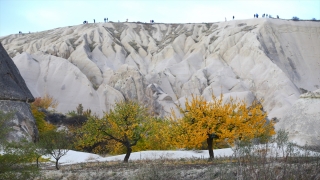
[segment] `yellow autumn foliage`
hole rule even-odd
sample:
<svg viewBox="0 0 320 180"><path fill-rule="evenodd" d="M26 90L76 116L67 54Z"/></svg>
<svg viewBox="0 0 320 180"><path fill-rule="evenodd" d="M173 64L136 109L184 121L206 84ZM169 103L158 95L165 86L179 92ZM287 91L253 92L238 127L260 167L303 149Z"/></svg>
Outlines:
<svg viewBox="0 0 320 180"><path fill-rule="evenodd" d="M54 109L55 108L58 106L58 102L51 96L47 94L46 94L42 97L36 97L34 102L32 104L37 107L47 109L50 107Z"/></svg>
<svg viewBox="0 0 320 180"><path fill-rule="evenodd" d="M56 128L55 126L45 121L45 113L38 110L38 107L34 106L36 105L31 104L31 111L36 121L36 125L38 129L40 135L40 137L42 133L52 130Z"/></svg>
<svg viewBox="0 0 320 180"><path fill-rule="evenodd" d="M148 126L148 132L142 140L138 142L136 146L133 147L133 151L152 150L164 150L175 149L175 148L167 138L171 137L170 136L170 131L169 133L170 127L170 121L169 121L165 119L153 117L149 122L147 126Z"/></svg>
<svg viewBox="0 0 320 180"><path fill-rule="evenodd" d="M175 138L171 138L170 142L179 148L200 148L203 144L209 138L213 139L215 143L219 143L223 142L232 145L237 140L249 140L264 136L270 136L275 134L272 122L267 122L266 119L267 113L262 110L262 104L255 102L248 108L246 103L242 101L235 101L232 99L227 103L222 103L222 95L218 98L212 96L212 101L208 102L203 97L197 96L192 96L191 102L186 99L185 108L179 107L182 116L180 119L172 110L171 124L172 122L171 131L176 133Z"/></svg>

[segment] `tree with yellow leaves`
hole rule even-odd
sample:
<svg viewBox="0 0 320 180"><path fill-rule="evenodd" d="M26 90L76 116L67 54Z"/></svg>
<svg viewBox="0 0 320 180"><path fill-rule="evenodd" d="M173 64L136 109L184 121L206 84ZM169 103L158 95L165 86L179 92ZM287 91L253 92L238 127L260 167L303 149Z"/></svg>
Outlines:
<svg viewBox="0 0 320 180"><path fill-rule="evenodd" d="M55 126L54 125L47 122L46 122L45 118L46 116L44 112L39 111L39 109L35 106L32 104L31 105L31 110L34 117L36 121L36 123L40 137L44 132L49 131L55 129Z"/></svg>
<svg viewBox="0 0 320 180"><path fill-rule="evenodd" d="M206 140L207 143L210 159L214 159L213 146L213 142L222 142L224 141L232 145L235 140L250 140L265 135L270 136L274 134L273 123L266 120L267 113L262 110L261 104L254 102L249 108L244 101L237 102L232 99L228 103L223 103L221 94L220 98L212 97L212 101L208 102L202 97L197 96L193 96L190 102L186 98L185 108L179 107L182 117L178 118L174 112L171 118L172 126L172 131L177 133L176 138L171 139L176 146L182 148L200 148Z"/></svg>
<svg viewBox="0 0 320 180"><path fill-rule="evenodd" d="M57 99L56 101L52 96L48 95L50 94L46 94L42 97L36 97L34 102L32 104L37 107L40 108L48 109L51 108L55 109L58 105Z"/></svg>
<svg viewBox="0 0 320 180"><path fill-rule="evenodd" d="M132 151L132 147L136 145L143 137L145 137L149 129L149 123L151 118L148 116L146 108L140 106L137 102L131 101L123 102L116 103L116 104L113 110L105 114L103 118L93 117L89 117L88 121L78 130L77 134L79 142L77 144L78 147L92 146L96 144L104 144L113 145L113 147L108 146L110 149L118 147L120 145L126 149L126 155L123 162L128 162L128 160Z"/></svg>
<svg viewBox="0 0 320 180"><path fill-rule="evenodd" d="M166 138L172 137L170 135L170 133L172 133L170 128L171 124L170 125L171 122L165 119L163 119L159 117L152 117L152 118L145 127L149 130L148 131L145 137L140 141L133 148L134 151L151 150L164 150L175 149L175 148L171 142L171 141Z"/></svg>
<svg viewBox="0 0 320 180"><path fill-rule="evenodd" d="M31 110L34 117L35 118L37 127L40 135L45 132L48 131L55 129L55 126L45 121L46 114L40 110L42 108L47 110L50 108L56 108L58 104L56 100L54 98L47 94L45 94L44 97L37 97L33 103L31 103Z"/></svg>

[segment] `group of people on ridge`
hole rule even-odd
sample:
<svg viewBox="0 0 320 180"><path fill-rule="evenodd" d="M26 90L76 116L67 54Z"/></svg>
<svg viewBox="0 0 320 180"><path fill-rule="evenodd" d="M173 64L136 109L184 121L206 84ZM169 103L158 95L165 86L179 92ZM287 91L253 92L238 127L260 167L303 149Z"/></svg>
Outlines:
<svg viewBox="0 0 320 180"><path fill-rule="evenodd" d="M104 21L105 23L108 22L108 18L104 18ZM84 23L82 24L88 24L88 21L86 20L82 22ZM93 19L94 24L95 23L95 19Z"/></svg>
<svg viewBox="0 0 320 180"><path fill-rule="evenodd" d="M104 18L104 21L105 23L108 22L108 18ZM88 24L88 21L86 20L82 22L84 23L82 24ZM150 23L154 23L154 20L150 20ZM95 19L93 19L94 24L95 23ZM127 18L125 22L128 22L128 20ZM118 22L120 22L119 20Z"/></svg>
<svg viewBox="0 0 320 180"><path fill-rule="evenodd" d="M264 13L262 16L264 19L264 17L269 18L267 17L272 18L272 17L269 13L269 15ZM254 18L258 18L259 15L256 13L255 15L254 13ZM277 14L277 19L279 19L279 16Z"/></svg>

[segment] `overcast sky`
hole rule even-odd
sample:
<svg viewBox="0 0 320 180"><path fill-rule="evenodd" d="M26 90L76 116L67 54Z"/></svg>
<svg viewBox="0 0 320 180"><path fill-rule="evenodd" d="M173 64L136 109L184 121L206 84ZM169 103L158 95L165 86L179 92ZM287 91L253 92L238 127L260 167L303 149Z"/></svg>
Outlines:
<svg viewBox="0 0 320 180"><path fill-rule="evenodd" d="M224 21L225 17L230 21L234 15L236 19L248 19L253 18L253 13L258 13L260 18L263 13L271 14L275 18L278 14L281 18L290 19L294 16L304 19L311 19L313 18L320 19L320 0L85 0L0 0L0 36L15 34L21 31L25 33L30 31L35 32L56 28L81 24L85 20L92 24L94 19L98 22L103 22L104 17L115 22L123 22L128 18L129 22L137 21L144 22L149 22L152 18L155 22L168 23L190 23L213 22Z"/></svg>

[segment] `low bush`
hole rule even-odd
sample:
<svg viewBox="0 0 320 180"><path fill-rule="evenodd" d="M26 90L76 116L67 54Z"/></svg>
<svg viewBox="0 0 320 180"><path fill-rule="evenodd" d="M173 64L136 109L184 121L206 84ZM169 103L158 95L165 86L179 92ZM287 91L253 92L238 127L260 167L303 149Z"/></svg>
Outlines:
<svg viewBox="0 0 320 180"><path fill-rule="evenodd" d="M299 18L295 16L293 16L292 19L294 21L299 21Z"/></svg>
<svg viewBox="0 0 320 180"><path fill-rule="evenodd" d="M52 96L51 96L47 94L46 94L42 97L36 97L34 102L32 104L37 107L40 108L48 109L51 108L53 109L57 107L58 105L57 99L56 101Z"/></svg>
<svg viewBox="0 0 320 180"><path fill-rule="evenodd" d="M25 140L20 141L19 143L6 141L6 135L13 129L6 126L7 122L10 120L13 115L12 113L4 113L0 110L0 180L4 180L11 179L9 180L20 179L32 179L38 174L38 170L36 166L30 163L35 159L35 155L32 143L28 142Z"/></svg>

